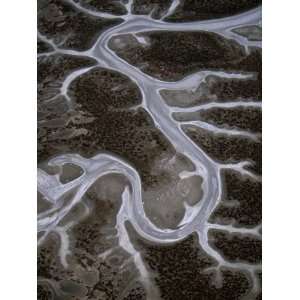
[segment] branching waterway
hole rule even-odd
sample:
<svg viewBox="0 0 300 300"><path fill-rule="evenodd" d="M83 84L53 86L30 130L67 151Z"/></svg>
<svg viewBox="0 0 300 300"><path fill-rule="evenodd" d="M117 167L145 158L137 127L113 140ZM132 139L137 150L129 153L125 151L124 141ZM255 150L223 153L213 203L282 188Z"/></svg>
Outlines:
<svg viewBox="0 0 300 300"><path fill-rule="evenodd" d="M118 214L116 227L118 231L119 245L132 255L143 279L147 280L147 271L139 254L131 244L125 226L125 222L129 221L140 235L148 240L162 244L178 241L194 232L198 233L200 246L220 263L216 268L223 266L248 270L253 276L257 266L251 264L228 262L215 250L209 245L207 233L210 228L217 228L229 231L258 235L258 229L236 228L230 226L209 224L208 219L220 200L222 192L222 182L220 173L222 169L232 169L255 180L261 180L246 168L252 162L245 161L235 164L225 165L213 160L185 134L180 125L191 124L195 126L204 127L209 130L231 135L242 135L255 139L254 134L245 132L219 128L200 121L182 122L174 120L171 113L178 112L189 112L199 110L207 110L213 107L260 107L260 103L254 101L221 103L214 102L193 107L185 108L167 105L162 98L160 91L164 89L174 90L185 89L194 89L208 76L213 75L223 78L247 79L252 77L252 73L232 73L221 71L201 71L188 76L179 81L167 82L152 77L119 57L114 51L109 48L109 41L116 35L132 34L138 38L135 34L151 31L206 31L216 33L228 39L232 39L244 47L246 52L250 46L261 47L261 41L250 41L246 38L233 32L233 29L243 26L260 24L261 18L261 9L259 8L234 16L220 19L185 23L169 23L164 21L164 17L158 21L148 16L140 16L131 14L131 0L126 5L128 13L122 16L123 22L115 27L110 28L101 34L91 49L84 51L77 51L60 48L55 43L39 33L39 38L52 46L54 51L48 53L38 54L46 56L55 53L89 57L98 61L95 66L77 70L67 76L62 85L60 94L66 97L72 107L72 101L68 94L70 84L77 78L87 72L99 66L119 72L130 78L139 88L142 94L142 102L138 106L146 110L151 116L156 126L170 142L176 151L187 157L195 165L195 170L180 176L200 175L203 179L202 187L203 191L202 199L193 206L186 205L185 214L177 229L163 229L156 226L146 215L143 204L141 179L139 174L135 168L121 158L107 153L99 154L90 159L82 157L76 153L57 156L47 163L51 166L61 167L69 163L79 166L83 171L81 176L68 183L62 184L58 175L51 175L38 168L38 191L49 201L53 204L52 208L38 215L38 231L42 233L39 242L40 244L51 231L57 231L61 237L61 249L60 254L62 263L67 266L66 256L69 252L66 228L59 227L59 223L75 204L81 201L82 197L98 178L108 174L121 174L127 178L129 184L124 190L122 196L122 204ZM78 3L68 0L71 4L79 10L94 17L117 18L121 17L105 13L96 12L82 7ZM178 1L174 1L166 15L170 15L176 7ZM67 201L63 200L70 192L74 192L72 199Z"/></svg>

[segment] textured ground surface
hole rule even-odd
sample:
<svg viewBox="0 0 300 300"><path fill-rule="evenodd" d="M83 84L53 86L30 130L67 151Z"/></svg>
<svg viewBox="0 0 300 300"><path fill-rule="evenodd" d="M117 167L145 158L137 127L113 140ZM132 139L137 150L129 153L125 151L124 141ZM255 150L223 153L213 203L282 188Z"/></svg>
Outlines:
<svg viewBox="0 0 300 300"><path fill-rule="evenodd" d="M38 299L161 300L261 300L261 71L261 28L260 1L252 0L197 1L183 0L176 1L142 0L119 1L78 0L38 0L38 89L37 93L38 113Z"/></svg>

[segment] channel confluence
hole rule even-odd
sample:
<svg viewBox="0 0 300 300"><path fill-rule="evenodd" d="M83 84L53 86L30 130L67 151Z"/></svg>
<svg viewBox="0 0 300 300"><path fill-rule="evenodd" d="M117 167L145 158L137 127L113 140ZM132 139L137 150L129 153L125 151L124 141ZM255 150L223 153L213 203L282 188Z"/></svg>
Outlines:
<svg viewBox="0 0 300 300"><path fill-rule="evenodd" d="M249 46L261 47L261 42L250 42L235 33L231 30L240 26L258 24L261 19L261 9L257 8L242 14L215 20L201 21L185 23L168 23L162 20L173 12L180 1L174 1L166 15L160 20L153 19L149 16L138 16L131 14L132 0L125 5L129 14L121 16L94 12L82 7L70 0L69 2L82 12L90 14L95 17L122 18L122 23L103 32L93 46L87 51L78 51L62 49L39 33L39 38L49 43L55 51L38 56L49 55L59 53L93 58L97 62L94 66L78 70L68 75L61 87L61 95L66 96L69 101L68 88L73 81L86 72L98 66L113 70L126 75L137 84L143 97L141 106L150 114L156 126L170 142L178 153L184 154L195 166L194 174L200 175L203 179L203 193L202 200L197 204L188 208L179 229L161 229L154 225L147 217L144 211L140 177L137 171L125 161L111 154L99 154L90 159L84 158L77 154L64 154L50 160L49 165L61 167L65 164L72 163L81 167L84 172L80 177L66 184L60 183L57 177L50 175L39 169L38 174L38 190L50 201L55 204L53 208L38 215L38 230L48 233L56 229L60 221L83 196L91 185L99 178L105 175L115 173L124 175L130 183L130 189L126 189L122 195L123 203L118 215L116 227L124 233L124 224L126 220L130 221L139 234L149 240L159 243L168 243L180 240L194 232L198 233L200 246L210 255L214 257L221 265L234 268L238 267L246 269L253 275L253 266L226 262L208 243L207 232L209 228L219 228L207 222L210 215L219 202L222 191L222 184L220 172L224 168L237 170L243 175L250 176L254 175L243 167L249 162L242 162L236 165L223 165L215 161L210 157L183 132L179 122L172 119L172 112L192 111L214 107L256 106L260 108L260 104L253 102L212 103L189 108L180 108L168 106L162 98L159 90L176 88L189 88L194 87L206 77L210 75L216 75L222 78L249 78L249 74L238 74L215 71L202 71L188 76L177 82L168 82L156 79L138 69L119 57L109 48L108 44L112 36L152 31L204 31L213 32L228 38L233 39L247 50ZM63 196L72 191L76 191L71 201L64 205L58 200ZM140 258L136 256L138 267L142 276L146 276ZM128 245L129 239L122 243L124 248L128 247L128 252L133 253L132 247ZM255 138L251 134L233 130L231 134L240 134ZM218 132L222 130L210 125L209 130ZM205 127L204 122L188 122L194 125L200 125ZM239 232L254 232L254 230L240 229ZM235 230L231 227L227 227L231 231ZM64 265L67 263L63 258Z"/></svg>

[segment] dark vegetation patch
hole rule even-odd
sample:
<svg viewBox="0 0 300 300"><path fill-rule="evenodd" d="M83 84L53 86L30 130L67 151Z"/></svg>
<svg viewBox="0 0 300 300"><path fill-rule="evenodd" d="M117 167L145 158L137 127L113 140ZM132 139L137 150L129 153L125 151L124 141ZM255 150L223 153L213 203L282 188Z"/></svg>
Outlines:
<svg viewBox="0 0 300 300"><path fill-rule="evenodd" d="M106 13L110 13L116 15L123 15L127 13L127 11L124 5L122 5L121 0L119 1L115 0L79 0L80 5L90 10L98 11Z"/></svg>
<svg viewBox="0 0 300 300"><path fill-rule="evenodd" d="M60 120L66 123L62 127L60 123L55 127L41 127L39 138L39 161L47 159L51 156L65 152L74 152L86 156L92 156L101 151L108 151L118 155L130 161L140 172L144 185L159 183L160 176L151 174L151 169L154 159L163 152L174 153L174 149L155 126L149 114L144 109L129 110L141 102L141 94L137 86L125 76L105 69L97 68L77 78L71 85L69 94L75 104L75 111L67 111L59 116Z"/></svg>
<svg viewBox="0 0 300 300"><path fill-rule="evenodd" d="M217 108L213 108L208 110L200 112L200 119L207 122L215 124L221 127L246 130L251 132L258 133L262 132L262 117L261 110L256 108L237 108L231 109Z"/></svg>
<svg viewBox="0 0 300 300"><path fill-rule="evenodd" d="M231 129L235 129L248 131L254 133L261 133L262 129L262 119L261 110L258 108L241 107L229 108L216 108L218 107L205 110L201 110L196 112L184 113L174 113L173 115L176 120L181 121L185 121L200 120L217 126L221 128Z"/></svg>
<svg viewBox="0 0 300 300"><path fill-rule="evenodd" d="M213 133L204 129L195 126L187 125L182 126L185 133L200 147L213 159L221 163L237 163L243 161L248 161L252 163L252 166L246 167L249 169L257 173L257 174L261 174L262 162L262 158L261 141L254 141L246 137L240 136L234 136L226 135L218 133Z"/></svg>
<svg viewBox="0 0 300 300"><path fill-rule="evenodd" d="M214 19L221 18L241 13L261 5L261 0L203 0L181 0L180 5L176 9L174 13L165 20L172 22L184 22L200 20Z"/></svg>
<svg viewBox="0 0 300 300"><path fill-rule="evenodd" d="M173 2L170 0L134 0L132 10L133 14L142 15L147 15L151 14L152 19L153 18L158 19L164 16Z"/></svg>
<svg viewBox="0 0 300 300"><path fill-rule="evenodd" d="M216 287L215 276L214 272L207 272L206 269L215 265L215 260L208 256L199 246L197 236L191 235L182 241L172 245L158 246L149 243L137 237L133 238L135 245L141 253L149 268L154 274L155 281L159 288L161 293L162 299L167 300L171 299L190 300L223 299L222 300L242 299L243 296L246 295L250 286L248 279L242 272L226 269L221 270L223 278L222 287Z"/></svg>
<svg viewBox="0 0 300 300"><path fill-rule="evenodd" d="M224 170L222 174L224 186L224 192L220 203L210 217L210 222L216 223L227 224L233 223L237 226L244 226L255 227L261 223L262 213L261 214L262 196L261 183L249 179L243 178L235 171Z"/></svg>
<svg viewBox="0 0 300 300"><path fill-rule="evenodd" d="M261 79L261 53L259 49L252 49L249 55L245 53L244 48L232 40L229 40L217 34L209 32L197 31L199 32L150 32L138 34L147 39L147 46L134 42L130 36L118 36L111 39L109 46L121 57L130 63L136 66L142 66L143 72L163 80L174 81L193 73L202 70L223 70L233 72L251 72L256 73L258 82L252 80L252 87L247 88L248 94L250 89L260 90L259 83ZM121 46L116 43L117 38L123 43ZM238 89L230 84L229 84L228 88Z"/></svg>
<svg viewBox="0 0 300 300"><path fill-rule="evenodd" d="M49 44L43 41L38 38L37 41L37 53L39 54L53 51L54 50L52 46Z"/></svg>
<svg viewBox="0 0 300 300"><path fill-rule="evenodd" d="M50 287L46 284L44 284L38 283L37 288L37 300L52 300L53 298L53 293Z"/></svg>
<svg viewBox="0 0 300 300"><path fill-rule="evenodd" d="M38 58L37 81L38 91L37 89L38 102L41 101L48 100L55 96L59 93L59 90L62 85L63 81L68 75L77 70L86 67L93 66L96 62L94 59L69 55L54 54L50 56Z"/></svg>
<svg viewBox="0 0 300 300"><path fill-rule="evenodd" d="M121 18L112 20L111 19L97 18L79 11L70 4L63 0L38 0L38 30L49 39L53 40L55 44L63 48L68 48L82 51L91 48L100 34L102 32L108 28L116 25L122 22Z"/></svg>
<svg viewBox="0 0 300 300"><path fill-rule="evenodd" d="M262 250L262 246L261 239L256 238L255 236L245 235L234 233L229 233L225 231L215 230L209 230L209 235L210 243L227 261L238 262L243 262L248 263L257 264L261 263Z"/></svg>

